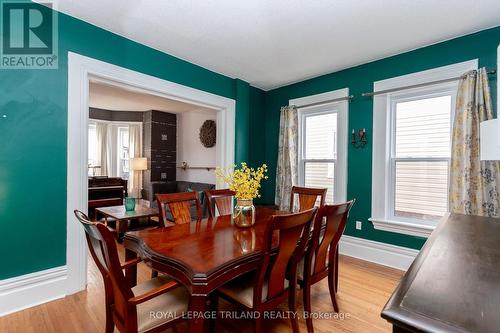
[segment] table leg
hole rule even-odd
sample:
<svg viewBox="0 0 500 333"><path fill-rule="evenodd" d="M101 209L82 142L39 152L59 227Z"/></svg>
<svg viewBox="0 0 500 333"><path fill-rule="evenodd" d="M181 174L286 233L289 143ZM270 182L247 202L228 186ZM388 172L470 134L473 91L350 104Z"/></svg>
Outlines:
<svg viewBox="0 0 500 333"><path fill-rule="evenodd" d="M208 331L208 320L204 318L204 317L208 310L208 305L207 307L208 299L208 295L192 295L190 301L189 311L191 312L190 315L194 318L189 320L189 333L202 333Z"/></svg>
<svg viewBox="0 0 500 333"><path fill-rule="evenodd" d="M132 265L125 269L125 276L131 288L135 286L137 283L137 265ZM125 249L125 260L127 261L135 259L137 257L137 253L131 250L127 249Z"/></svg>

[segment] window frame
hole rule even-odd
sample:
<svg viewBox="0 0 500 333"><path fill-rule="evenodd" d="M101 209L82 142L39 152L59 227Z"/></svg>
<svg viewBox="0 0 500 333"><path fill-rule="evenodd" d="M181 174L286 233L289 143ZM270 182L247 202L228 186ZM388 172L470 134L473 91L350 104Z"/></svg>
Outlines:
<svg viewBox="0 0 500 333"><path fill-rule="evenodd" d="M338 136L339 118L339 112L335 106L330 104L303 110L299 110L299 122L300 126L299 137L298 170L298 180L300 186L305 186L305 179L306 163L333 163L334 167L334 172L332 181L334 185L333 186L334 191L333 195L334 201L336 197L335 183L339 176L337 174L338 146L335 158L329 159L324 159L306 158L306 139L307 135L306 128L306 124L307 118L324 115L335 114L337 115L337 131L336 135ZM338 140L334 139L334 143L338 144Z"/></svg>
<svg viewBox="0 0 500 333"><path fill-rule="evenodd" d="M421 161L426 162L447 162L448 170L448 187L449 189L450 179L449 174L450 170L451 154L447 158L443 157L396 157L396 107L397 103L447 96L451 96L450 125L450 152L451 150L451 137L455 111L456 98L458 85L456 82L449 82L428 87L404 90L400 92L391 94L389 96L390 127L388 173L389 173L388 184L388 195L389 199L387 203L388 206L387 213L389 220L434 226L437 221L399 216L395 215L396 189L396 163L400 161L417 162ZM447 212L449 204L447 201Z"/></svg>
<svg viewBox="0 0 500 333"><path fill-rule="evenodd" d="M300 106L315 103L321 103L329 100L341 98L349 96L349 89L345 88L320 94L289 100L289 105L295 105L298 109L298 154L297 158L298 168L298 186L304 186L305 166L305 162L319 162L327 163L334 160L334 192L333 194L334 202L345 202L347 199L347 161L348 139L348 100L344 100L307 107ZM337 135L336 139L337 149L337 154L335 159L309 159L304 162L300 159L305 155L305 117L315 115L328 114L333 112L337 113Z"/></svg>
<svg viewBox="0 0 500 333"><path fill-rule="evenodd" d="M422 237L428 237L439 223L438 221L429 221L414 219L406 219L400 216L394 217L391 201L391 192L395 185L390 182L393 172L390 163L392 151L393 134L391 97L418 92L421 94L426 91L438 91L442 87L454 85L458 88L458 80L449 81L439 84L427 85L428 83L456 78L471 70L478 70L478 58L467 61L422 71L374 82L373 92L390 90L389 92L373 95L373 140L372 163L372 193L371 200L372 212L369 220L377 230ZM409 89L403 89L407 86L423 85L421 87ZM451 103L455 103L455 98ZM451 119L453 123L453 114Z"/></svg>
<svg viewBox="0 0 500 333"><path fill-rule="evenodd" d="M120 147L121 137L121 130L126 129L128 133L127 134L128 138L130 138L130 126L129 124L121 123L117 123L116 126L116 156L117 160L116 163L117 163L116 167L117 177L123 178L128 180L130 176L130 163L129 166L129 171L127 176L126 178L123 174L122 176L123 170L121 170L121 163L122 159L123 161L130 160L130 147L128 147L128 153L129 157L128 159L124 159L121 157L122 147Z"/></svg>

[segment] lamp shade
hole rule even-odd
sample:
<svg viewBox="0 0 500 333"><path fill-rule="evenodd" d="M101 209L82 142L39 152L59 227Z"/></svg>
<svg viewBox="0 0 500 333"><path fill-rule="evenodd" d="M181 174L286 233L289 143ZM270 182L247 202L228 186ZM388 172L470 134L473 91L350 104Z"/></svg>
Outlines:
<svg viewBox="0 0 500 333"><path fill-rule="evenodd" d="M147 158L143 157L140 157L136 158L131 158L130 161L130 166L132 170L136 170L140 171L147 170Z"/></svg>
<svg viewBox="0 0 500 333"><path fill-rule="evenodd" d="M480 123L480 160L485 161L500 160L500 146L499 137L500 133L499 130L500 126L498 119L492 119Z"/></svg>

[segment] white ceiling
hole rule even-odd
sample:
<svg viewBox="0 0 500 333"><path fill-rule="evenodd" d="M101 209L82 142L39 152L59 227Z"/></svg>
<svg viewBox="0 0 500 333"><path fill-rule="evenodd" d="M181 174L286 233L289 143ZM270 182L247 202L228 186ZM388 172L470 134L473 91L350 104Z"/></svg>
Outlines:
<svg viewBox="0 0 500 333"><path fill-rule="evenodd" d="M242 79L255 86L266 90L403 52L494 26L500 25L500 0L285 0L170 0L166 1L156 0L59 0L59 10L113 32L230 77Z"/></svg>
<svg viewBox="0 0 500 333"><path fill-rule="evenodd" d="M139 91L92 81L89 86L89 107L111 110L126 111L142 111L153 110L177 113L192 111L214 114L217 111L210 109L154 95Z"/></svg>

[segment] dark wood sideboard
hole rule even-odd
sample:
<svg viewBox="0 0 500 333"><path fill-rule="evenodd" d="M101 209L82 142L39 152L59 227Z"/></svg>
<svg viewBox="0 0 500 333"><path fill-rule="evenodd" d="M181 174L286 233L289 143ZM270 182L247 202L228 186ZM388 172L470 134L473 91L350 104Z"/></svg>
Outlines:
<svg viewBox="0 0 500 333"><path fill-rule="evenodd" d="M429 238L384 308L381 315L393 325L393 332L431 332L435 333L448 332L467 332L496 333L500 332L500 219L454 214L448 214L441 222Z"/></svg>

